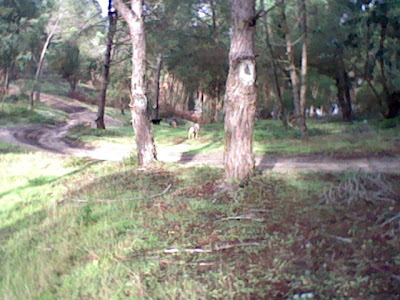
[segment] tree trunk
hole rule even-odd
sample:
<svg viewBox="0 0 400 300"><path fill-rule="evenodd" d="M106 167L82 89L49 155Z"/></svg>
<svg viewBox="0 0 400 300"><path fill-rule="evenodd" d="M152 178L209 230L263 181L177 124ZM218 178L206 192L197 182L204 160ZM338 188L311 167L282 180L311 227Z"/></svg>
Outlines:
<svg viewBox="0 0 400 300"><path fill-rule="evenodd" d="M281 0L280 5L281 9L282 21L282 25L284 32L286 47L287 56L288 62L288 70L292 87L293 101L295 112L294 111L296 122L299 127L302 138L307 138L308 135L307 130L305 123L304 113L302 112L301 97L300 99L299 80L294 59L293 44L290 35L290 31L289 27L287 23L285 10L286 8L285 0Z"/></svg>
<svg viewBox="0 0 400 300"><path fill-rule="evenodd" d="M400 92L394 92L387 97L388 113L386 114L385 115L386 118L394 118L399 114L400 110Z"/></svg>
<svg viewBox="0 0 400 300"><path fill-rule="evenodd" d="M347 73L345 72L340 72L337 77L336 80L337 89L337 93L339 105L341 107L343 119L346 122L351 122L352 120L351 98L350 93L350 88L348 82Z"/></svg>
<svg viewBox="0 0 400 300"><path fill-rule="evenodd" d="M337 71L336 78L337 91L339 106L341 107L343 119L346 122L352 122L352 117L353 119L352 112L351 101L350 88L350 84L343 59L343 51L342 46L338 45L335 51L336 51L335 55L337 62Z"/></svg>
<svg viewBox="0 0 400 300"><path fill-rule="evenodd" d="M109 0L108 9L108 13L109 25L107 39L107 45L102 72L101 83L101 88L99 98L97 117L95 120L96 122L97 129L105 129L104 116L107 90L109 82L109 72L111 61L111 54L113 45L113 41L116 30L118 16L116 11L113 11L112 2L113 1Z"/></svg>
<svg viewBox="0 0 400 300"><path fill-rule="evenodd" d="M300 117L298 120L298 125L300 129L301 133L303 139L308 139L308 132L306 124L306 116L305 112L306 108L306 103L307 81L308 59L308 52L307 48L308 44L308 30L307 17L306 0L301 0L301 7L303 26L303 35L302 50L301 73L301 77L300 100Z"/></svg>
<svg viewBox="0 0 400 300"><path fill-rule="evenodd" d="M156 74L155 74L153 91L154 95L154 102L153 106L154 110L154 119L159 119L159 93L160 87L159 89L160 83L160 78L162 67L163 57L162 53L159 53L157 57L156 70Z"/></svg>
<svg viewBox="0 0 400 300"><path fill-rule="evenodd" d="M59 15L54 26L53 27L50 31L43 46L40 57L38 65L36 72L32 90L30 96L31 104L30 102L31 108L32 110L34 106L34 100L39 101L40 99L40 94L41 88L40 79L43 67L44 61L45 56L48 48L51 41L54 36L59 24L62 15Z"/></svg>
<svg viewBox="0 0 400 300"><path fill-rule="evenodd" d="M141 0L131 0L131 10L126 6L122 0L114 0L114 4L125 20L129 27L132 46L132 67L131 90L131 100L130 104L132 117L132 124L136 137L138 161L141 166L147 165L156 160L156 149L154 143L152 129L147 114L147 99L145 91L145 70L146 48L145 34L143 18L143 8Z"/></svg>
<svg viewBox="0 0 400 300"><path fill-rule="evenodd" d="M7 67L6 70L4 78L4 94L6 94L7 95L9 91L9 83L10 85L9 78L10 72L13 65L13 64L12 62L11 66Z"/></svg>
<svg viewBox="0 0 400 300"><path fill-rule="evenodd" d="M254 54L255 10L255 0L233 0L232 8L233 16L233 33L231 39L229 58L230 66L226 85L225 108L225 153L224 157L225 173L226 179L243 181L246 180L254 174L255 162L253 152L253 139L254 119L256 108L256 63Z"/></svg>
<svg viewBox="0 0 400 300"><path fill-rule="evenodd" d="M272 67L273 67L274 82L277 95L279 108L280 117L283 125L285 128L289 128L288 127L286 116L286 113L283 101L282 94L279 81L278 71L277 60L274 49L273 48L270 39L268 24L267 14L266 12L263 18L263 19L265 30L265 40L271 56ZM260 0L260 4L261 10L265 11L264 10L264 0Z"/></svg>

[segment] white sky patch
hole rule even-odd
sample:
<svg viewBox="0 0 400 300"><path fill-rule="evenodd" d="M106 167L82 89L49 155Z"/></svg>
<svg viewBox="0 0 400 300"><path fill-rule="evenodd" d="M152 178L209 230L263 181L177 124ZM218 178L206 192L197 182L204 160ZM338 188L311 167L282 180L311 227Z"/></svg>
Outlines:
<svg viewBox="0 0 400 300"><path fill-rule="evenodd" d="M108 14L108 0L97 0L97 1L100 5L102 9L102 16L107 16Z"/></svg>

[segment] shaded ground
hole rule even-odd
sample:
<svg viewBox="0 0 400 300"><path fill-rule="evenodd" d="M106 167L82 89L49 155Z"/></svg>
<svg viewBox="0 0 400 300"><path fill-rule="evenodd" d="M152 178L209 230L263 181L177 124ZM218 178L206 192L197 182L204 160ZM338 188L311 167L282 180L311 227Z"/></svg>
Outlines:
<svg viewBox="0 0 400 300"><path fill-rule="evenodd" d="M125 157L129 156L134 146L109 143L103 143L101 147L96 148L71 141L66 138L68 131L73 127L79 125L95 127L96 113L83 106L77 101L72 100L66 101L56 97L41 93L41 101L53 107L63 111L68 115L69 119L66 123L54 125L30 125L13 128L0 129L0 138L8 142L22 144L40 150L44 150L63 155L72 155L102 160L119 161ZM400 156L368 157L361 158L347 157L335 159L318 155L310 156L300 156L287 158L266 156L256 156L256 166L260 169L287 170L342 171L363 169L364 171L394 173L400 172ZM158 155L159 161L170 162L176 162L188 165L207 165L217 167L223 167L223 153L191 154L177 152L173 153L162 150ZM123 126L123 122L106 116L105 120L106 126Z"/></svg>

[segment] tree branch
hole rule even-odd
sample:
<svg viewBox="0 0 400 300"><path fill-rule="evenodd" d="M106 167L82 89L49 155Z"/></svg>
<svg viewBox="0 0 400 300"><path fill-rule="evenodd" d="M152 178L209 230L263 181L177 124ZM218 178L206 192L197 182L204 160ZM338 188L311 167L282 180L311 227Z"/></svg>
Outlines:
<svg viewBox="0 0 400 300"><path fill-rule="evenodd" d="M132 22L134 18L137 17L135 13L134 13L132 9L128 9L130 8L121 0L115 0L113 1L116 8L121 14L125 20L132 20Z"/></svg>

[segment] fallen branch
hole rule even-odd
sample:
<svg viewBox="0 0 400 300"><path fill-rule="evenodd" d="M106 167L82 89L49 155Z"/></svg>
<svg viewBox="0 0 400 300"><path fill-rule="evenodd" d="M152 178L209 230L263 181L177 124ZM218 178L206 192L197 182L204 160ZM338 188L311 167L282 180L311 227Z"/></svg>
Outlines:
<svg viewBox="0 0 400 300"><path fill-rule="evenodd" d="M252 214L248 214L250 215L242 215L230 217L221 218L220 220L249 220L258 222L262 222L265 220L262 218L257 218Z"/></svg>
<svg viewBox="0 0 400 300"><path fill-rule="evenodd" d="M131 201L148 199L152 199L157 198L163 195L169 191L172 186L172 184L168 184L167 188L165 190L158 194L147 197L128 198L126 199L97 199L93 200L77 199L72 199L71 201L79 203L94 203L107 204L116 202Z"/></svg>
<svg viewBox="0 0 400 300"><path fill-rule="evenodd" d="M397 218L400 222L400 214L398 214L388 219L379 226L382 227L383 227L388 224L396 220Z"/></svg>
<svg viewBox="0 0 400 300"><path fill-rule="evenodd" d="M350 238L347 238L339 236L328 234L329 237L333 238L346 243L350 243L349 244L353 242L354 241Z"/></svg>
<svg viewBox="0 0 400 300"><path fill-rule="evenodd" d="M184 252L185 253L210 253L218 251L225 250L238 247L257 246L260 246L264 244L257 242L242 242L244 243L224 244L226 245L217 246L209 248L188 248L184 249L174 248L166 249L158 251L153 251L149 253L154 254L162 254L160 253L169 254L175 254Z"/></svg>

